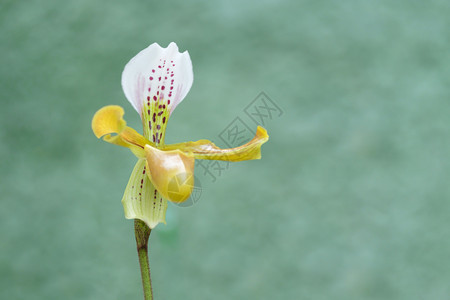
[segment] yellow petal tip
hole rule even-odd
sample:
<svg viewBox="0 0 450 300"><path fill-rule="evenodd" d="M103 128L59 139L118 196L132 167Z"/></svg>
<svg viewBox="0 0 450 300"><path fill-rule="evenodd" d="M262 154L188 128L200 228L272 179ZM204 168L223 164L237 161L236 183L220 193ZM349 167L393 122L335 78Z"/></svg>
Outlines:
<svg viewBox="0 0 450 300"><path fill-rule="evenodd" d="M266 129L263 127L258 125L256 133L256 137L257 137L264 143L269 140L269 136Z"/></svg>
<svg viewBox="0 0 450 300"><path fill-rule="evenodd" d="M123 119L124 111L122 107L115 105L111 105L100 108L95 114L92 120L92 129L96 137L99 138L103 137L103 140L109 143L128 148L139 158L143 158L145 155L144 148L145 144L150 143L148 140L131 128L126 126L126 121Z"/></svg>
<svg viewBox="0 0 450 300"><path fill-rule="evenodd" d="M107 134L116 133L120 133L126 125L126 123L123 119L124 111L122 107L115 105L110 105L100 108L95 114L92 120L92 129L96 137L99 138Z"/></svg>

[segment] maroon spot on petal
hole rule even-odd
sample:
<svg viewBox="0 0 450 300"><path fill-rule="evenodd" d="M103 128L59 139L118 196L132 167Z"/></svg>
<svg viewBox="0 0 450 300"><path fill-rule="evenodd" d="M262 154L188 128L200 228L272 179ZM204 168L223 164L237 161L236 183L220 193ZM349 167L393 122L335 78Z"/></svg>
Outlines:
<svg viewBox="0 0 450 300"><path fill-rule="evenodd" d="M173 75L175 74L171 74L171 77L175 76Z"/></svg>
<svg viewBox="0 0 450 300"><path fill-rule="evenodd" d="M148 89L149 93L151 90L150 86Z"/></svg>
<svg viewBox="0 0 450 300"><path fill-rule="evenodd" d="M164 124L166 120L166 119L165 115L162 120L163 125Z"/></svg>
<svg viewBox="0 0 450 300"><path fill-rule="evenodd" d="M144 180L142 179L141 179L141 183L142 185Z"/></svg>
<svg viewBox="0 0 450 300"><path fill-rule="evenodd" d="M151 121L147 122L149 123L149 129L152 129Z"/></svg>
<svg viewBox="0 0 450 300"><path fill-rule="evenodd" d="M153 138L153 142L156 142L156 139L154 133L152 137Z"/></svg>
<svg viewBox="0 0 450 300"><path fill-rule="evenodd" d="M148 115L150 115L150 109L148 109L147 113L148 111Z"/></svg>
<svg viewBox="0 0 450 300"><path fill-rule="evenodd" d="M173 90L174 87L172 86L171 85L170 90Z"/></svg>
<svg viewBox="0 0 450 300"><path fill-rule="evenodd" d="M161 116L163 113L163 111L160 111L158 114L158 116Z"/></svg>
<svg viewBox="0 0 450 300"><path fill-rule="evenodd" d="M167 101L168 105L170 104L170 99ZM170 98L170 95L169 96Z"/></svg>
<svg viewBox="0 0 450 300"><path fill-rule="evenodd" d="M159 91L157 91L157 95L159 95Z"/></svg>
<svg viewBox="0 0 450 300"><path fill-rule="evenodd" d="M158 123L157 128L158 131L159 129L160 131L161 127Z"/></svg>
<svg viewBox="0 0 450 300"><path fill-rule="evenodd" d="M151 80L153 80L153 77L151 76L148 78Z"/></svg>
<svg viewBox="0 0 450 300"><path fill-rule="evenodd" d="M161 77L160 76L158 80L161 81Z"/></svg>
<svg viewBox="0 0 450 300"><path fill-rule="evenodd" d="M165 88L165 86L161 86L161 90L164 90Z"/></svg>
<svg viewBox="0 0 450 300"><path fill-rule="evenodd" d="M155 73L155 71L156 70L152 69L152 73Z"/></svg>
<svg viewBox="0 0 450 300"><path fill-rule="evenodd" d="M153 113L153 119L152 117L154 123L155 121L156 123L156 113Z"/></svg>
<svg viewBox="0 0 450 300"><path fill-rule="evenodd" d="M157 101L157 97L155 96L153 96L154 101Z"/></svg>
<svg viewBox="0 0 450 300"><path fill-rule="evenodd" d="M150 96L147 96L147 100L150 100Z"/></svg>

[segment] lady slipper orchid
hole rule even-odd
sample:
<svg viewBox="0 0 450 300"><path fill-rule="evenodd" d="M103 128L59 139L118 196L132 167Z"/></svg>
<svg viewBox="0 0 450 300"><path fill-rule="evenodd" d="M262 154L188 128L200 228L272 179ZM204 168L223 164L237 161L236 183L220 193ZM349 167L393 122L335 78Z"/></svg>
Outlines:
<svg viewBox="0 0 450 300"><path fill-rule="evenodd" d="M259 159L261 155L260 151L261 145L268 140L268 135L265 129L259 126L253 139L239 147L227 149L221 149L208 140L171 144L164 144L165 131L170 115L187 94L191 87L193 82L192 62L187 51L180 53L175 43L170 43L166 49L155 43L139 53L126 65L122 74L122 85L126 98L140 115L143 126L143 136L128 126L123 118L124 112L120 106L113 105L103 107L95 113L92 122L92 129L97 138L102 138L109 143L129 148L138 159L125 190L122 201L126 219L140 219L152 229L160 222L165 223L165 215L168 201L179 203L188 199L193 189L194 183L194 165L195 159L222 160L233 162L246 160Z"/></svg>

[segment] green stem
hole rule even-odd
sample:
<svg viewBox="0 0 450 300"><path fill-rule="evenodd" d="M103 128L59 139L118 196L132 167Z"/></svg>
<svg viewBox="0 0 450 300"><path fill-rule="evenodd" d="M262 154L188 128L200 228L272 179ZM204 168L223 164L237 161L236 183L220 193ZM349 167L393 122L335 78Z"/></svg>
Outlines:
<svg viewBox="0 0 450 300"><path fill-rule="evenodd" d="M148 257L148 241L151 231L151 230L142 220L135 219L134 227L135 229L135 235L138 254L141 273L142 283L144 294L144 300L152 300L153 298L151 281L149 264Z"/></svg>

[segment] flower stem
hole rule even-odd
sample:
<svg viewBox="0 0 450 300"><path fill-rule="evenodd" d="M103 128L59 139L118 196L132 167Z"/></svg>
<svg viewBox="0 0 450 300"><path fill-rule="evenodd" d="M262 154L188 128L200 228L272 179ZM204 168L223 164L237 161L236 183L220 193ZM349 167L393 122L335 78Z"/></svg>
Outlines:
<svg viewBox="0 0 450 300"><path fill-rule="evenodd" d="M141 273L142 283L144 294L144 300L152 300L153 298L151 281L149 264L148 257L148 242L151 230L143 221L136 219L134 225L136 242L138 254Z"/></svg>

